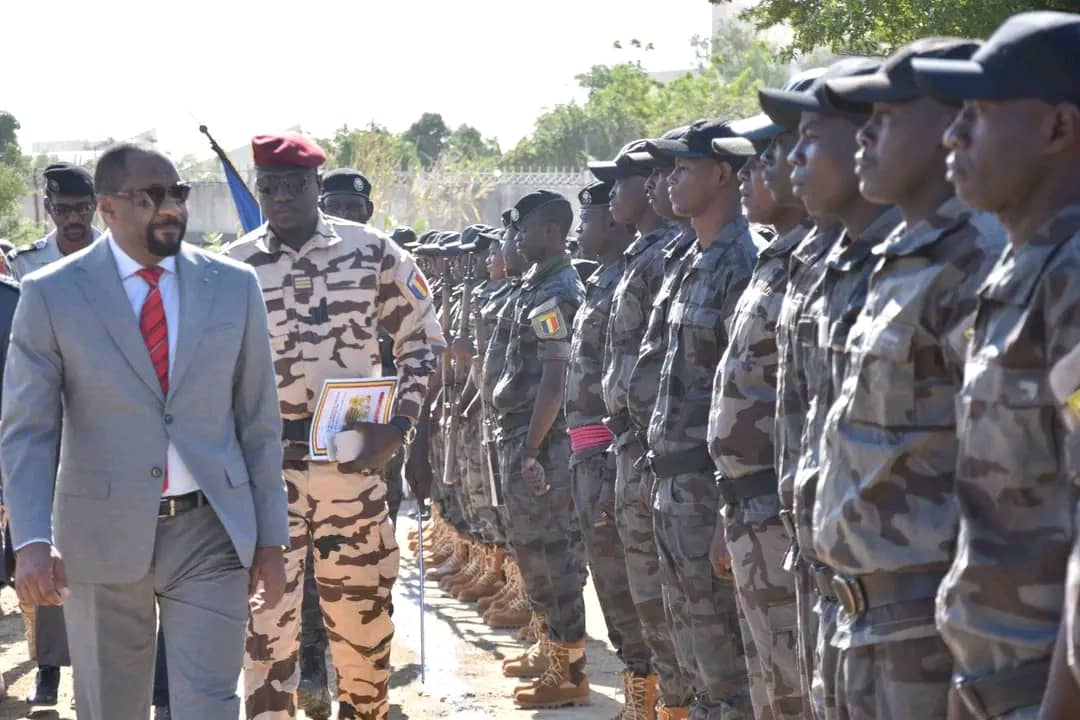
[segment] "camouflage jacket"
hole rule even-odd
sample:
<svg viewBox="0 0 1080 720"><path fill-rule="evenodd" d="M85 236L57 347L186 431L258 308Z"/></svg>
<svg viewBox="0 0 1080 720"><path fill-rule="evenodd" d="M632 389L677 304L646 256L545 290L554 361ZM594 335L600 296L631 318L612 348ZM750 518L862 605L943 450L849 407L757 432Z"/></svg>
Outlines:
<svg viewBox="0 0 1080 720"><path fill-rule="evenodd" d="M267 306L270 342L273 349L282 417L295 420L312 416L314 401L326 379L379 376L382 371L377 331L380 325L394 338L394 354L398 377L396 413L418 418L430 378L436 368L436 356L445 345L433 308L426 280L409 255L383 234L367 226L321 215L313 237L297 252L280 241L266 223L227 247L227 256L251 265L258 275Z"/></svg>
<svg viewBox="0 0 1080 720"><path fill-rule="evenodd" d="M812 229L790 255L787 272L787 286L781 304L777 321L777 340L778 358L776 399L777 403L774 424L774 462L778 478L778 494L782 508L792 509L794 480L801 451L802 431L805 423L808 400L808 394L801 350L797 342L798 320L824 272L826 255L838 237L838 231L833 227L817 227Z"/></svg>
<svg viewBox="0 0 1080 720"><path fill-rule="evenodd" d="M625 251L625 269L614 290L609 323L607 344L604 348L602 387L607 418L616 418L627 412L627 395L631 374L637 360L653 300L663 280L664 265L663 258L664 248L682 229L673 222L664 221L650 232L637 238ZM633 434L629 430L622 437L627 437Z"/></svg>
<svg viewBox="0 0 1080 720"><path fill-rule="evenodd" d="M663 364L668 314L671 301L682 275L682 265L690 249L696 243L696 236L691 227L681 227L679 232L663 248L662 278L648 310L648 321L640 344L639 353L631 372L626 394L627 407L634 430L643 438L648 428L655 406L659 385L660 371Z"/></svg>
<svg viewBox="0 0 1080 720"><path fill-rule="evenodd" d="M602 389L603 359L608 342L609 324L613 295L626 264L625 258L620 258L615 261L599 267L588 279L585 284L586 296L574 319L564 401L568 427L573 428L600 423L606 414Z"/></svg>
<svg viewBox="0 0 1080 720"><path fill-rule="evenodd" d="M485 415L485 440L496 440L498 433L497 413L493 404L494 389L506 360L507 346L514 317L514 310L520 291L520 278L513 278L504 283L481 308L481 315L485 323L490 324L491 329L487 336L487 342L482 354L480 393Z"/></svg>
<svg viewBox="0 0 1080 720"><path fill-rule="evenodd" d="M808 298L797 324L798 353L803 357L799 362L805 375L808 403L794 488L794 509L798 544L802 555L812 561L817 560L813 544L812 517L820 464L821 439L828 410L838 393L846 357L843 352L853 323L866 300L869 278L877 260L873 253L900 221L899 213L894 207L883 211L857 239L845 233L829 251L821 279Z"/></svg>
<svg viewBox="0 0 1080 720"><path fill-rule="evenodd" d="M493 392L493 406L498 413L498 421L504 433L526 432L531 419L544 362L552 360L568 361L570 353L570 333L575 316L584 299L584 288L567 254L560 254L532 267L522 279L521 291L516 301L508 338L505 362ZM552 429L565 427L565 418L561 411Z"/></svg>
<svg viewBox="0 0 1080 720"><path fill-rule="evenodd" d="M1048 372L1080 342L1080 205L1071 205L1045 224L1025 246L1007 249L980 290L972 339L958 400L959 457L956 474L956 492L960 518L957 547L951 568L938 593L938 625L962 673L973 676L1050 658L1061 618L1067 557L1074 532L1075 489L1072 483L1080 450L1080 432L1068 430L1049 385ZM1070 385L1080 390L1079 372Z"/></svg>
<svg viewBox="0 0 1080 720"><path fill-rule="evenodd" d="M955 396L960 389L967 343L965 336L973 321L977 292L1005 246L1004 230L992 215L970 210L954 197L929 218L909 230L902 224L873 252L880 259L870 279L869 294L846 342L846 373L838 397L827 416L813 522L816 555L833 569L853 575L881 572L942 572L947 568L956 538L957 515L953 491L956 456ZM836 642L853 645L936 635L930 597L925 601L874 609L854 625L843 616Z"/></svg>
<svg viewBox="0 0 1080 720"><path fill-rule="evenodd" d="M777 323L788 281L787 267L791 254L809 232L809 227L798 226L760 251L747 288L739 299L730 322L728 347L716 369L708 432L709 450L720 474L730 479L764 471L775 471L774 427L778 357L777 340ZM779 498L775 495L747 499L746 521L752 523L775 517L779 511Z"/></svg>
<svg viewBox="0 0 1080 720"><path fill-rule="evenodd" d="M681 278L671 302L668 318L665 355L660 375L659 392L648 430L648 443L651 453L661 456L705 445L715 370L728 342L727 324L742 292L747 286L756 256L756 248L746 218L739 216L727 224L707 248L695 243L682 266Z"/></svg>

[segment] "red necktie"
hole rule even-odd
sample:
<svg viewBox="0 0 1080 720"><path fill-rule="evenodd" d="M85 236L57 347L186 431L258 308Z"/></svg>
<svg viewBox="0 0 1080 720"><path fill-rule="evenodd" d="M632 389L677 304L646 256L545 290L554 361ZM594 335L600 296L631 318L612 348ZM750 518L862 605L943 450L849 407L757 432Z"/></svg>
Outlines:
<svg viewBox="0 0 1080 720"><path fill-rule="evenodd" d="M169 347L167 323L159 286L159 281L164 269L158 266L139 269L136 273L148 284L150 289L141 309L140 318L140 329L147 347L154 370L164 394L168 394L169 380ZM166 470L164 477L162 493L168 490L168 475Z"/></svg>

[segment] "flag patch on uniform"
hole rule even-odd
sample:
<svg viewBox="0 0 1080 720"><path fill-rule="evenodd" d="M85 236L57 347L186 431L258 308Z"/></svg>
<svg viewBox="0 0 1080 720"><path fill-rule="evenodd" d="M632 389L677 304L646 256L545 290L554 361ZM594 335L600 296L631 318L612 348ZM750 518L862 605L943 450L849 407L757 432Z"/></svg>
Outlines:
<svg viewBox="0 0 1080 720"><path fill-rule="evenodd" d="M407 288L416 300L426 300L430 294L429 289L422 275L418 271L413 270L407 283Z"/></svg>
<svg viewBox="0 0 1080 720"><path fill-rule="evenodd" d="M553 310L538 316L534 321L537 325L538 333L546 337L552 337L557 335L562 326L561 325L558 312Z"/></svg>

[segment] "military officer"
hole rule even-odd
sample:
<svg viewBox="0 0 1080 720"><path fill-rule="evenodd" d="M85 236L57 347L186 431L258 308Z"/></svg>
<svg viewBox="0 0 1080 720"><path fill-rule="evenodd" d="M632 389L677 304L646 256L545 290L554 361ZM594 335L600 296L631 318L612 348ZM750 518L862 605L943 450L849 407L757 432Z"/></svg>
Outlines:
<svg viewBox="0 0 1080 720"><path fill-rule="evenodd" d="M91 225L96 207L92 175L85 168L67 163L55 163L48 166L43 172L45 195L43 206L56 228L47 235L23 248L15 250L8 255L8 265L11 276L18 280L29 273L90 245L102 233Z"/></svg>
<svg viewBox="0 0 1080 720"><path fill-rule="evenodd" d="M321 190L319 198L319 207L327 215L341 218L362 224L368 223L374 213L374 205L371 199L372 186L369 180L359 171L348 168L340 168L325 173L321 178Z"/></svg>
<svg viewBox="0 0 1080 720"><path fill-rule="evenodd" d="M385 718L388 711L389 651L394 628L389 616L390 593L397 574L398 552L392 526L386 516L385 485L378 473L414 432L429 380L444 342L433 311L427 282L410 257L383 234L355 223L329 218L318 210L317 168L326 158L321 148L301 136L258 136L252 140L259 199L268 222L226 249L230 256L254 266L259 276L270 317L269 341L274 352L285 447L285 474L290 500L291 547L285 556L289 583L285 598L275 612L251 616L245 659L246 716L262 720L294 718L302 579L309 536L315 547L315 572L338 680L339 717ZM388 425L363 423L345 432L361 447L357 458L334 465L308 461L307 440L316 396L326 379L376 376L381 372L376 330L379 323L394 337L398 376L394 415Z"/></svg>
<svg viewBox="0 0 1080 720"><path fill-rule="evenodd" d="M1075 279L1080 271L1080 81L1070 69L1080 58L1080 17L1069 13L1035 12L1019 14L1004 22L970 60L924 59L914 62L919 81L933 96L963 100L963 110L945 133L949 177L963 202L998 215L1010 243L980 290L962 387L957 400L958 458L955 482L960 526L954 558L937 595L937 625L955 660L954 682L962 699L977 718L1037 718L1061 616L1068 554L1075 532L1076 414L1070 401L1080 384L1080 372L1064 359L1080 344L1080 297ZM1074 704L1057 717L1075 716Z"/></svg>
<svg viewBox="0 0 1080 720"><path fill-rule="evenodd" d="M541 190L524 195L511 211L522 253L532 265L523 280L510 329L504 366L493 392L493 405L499 416L503 494L507 508L508 533L532 608L547 623L540 637L546 637L549 666L533 683L517 688L514 702L523 709L588 703L590 691L585 666L583 582L585 567L581 533L573 513L569 476L570 443L562 406L570 348L570 330L585 291L565 249L573 215L570 203L560 194Z"/></svg>

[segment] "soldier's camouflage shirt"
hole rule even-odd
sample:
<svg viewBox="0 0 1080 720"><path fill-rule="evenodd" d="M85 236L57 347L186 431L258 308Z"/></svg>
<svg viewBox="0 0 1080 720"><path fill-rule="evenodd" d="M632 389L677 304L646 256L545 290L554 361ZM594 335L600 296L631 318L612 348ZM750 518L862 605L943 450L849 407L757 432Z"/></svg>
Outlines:
<svg viewBox="0 0 1080 720"><path fill-rule="evenodd" d="M398 380L396 412L417 419L431 374L435 371L436 357L445 344L434 312L427 282L409 255L383 234L367 226L321 215L313 236L298 252L281 242L265 224L228 246L226 255L251 265L257 273L267 307L281 412L284 419L299 419L312 416L313 404L326 379L379 376L382 370L377 334L379 324L393 337Z"/></svg>
<svg viewBox="0 0 1080 720"><path fill-rule="evenodd" d="M626 267L614 290L608 330L608 340L604 350L602 386L607 417L615 418L627 412L627 395L633 370L638 357L653 301L663 279L664 267L663 254L665 246L681 231L680 226L672 222L664 221L651 231L637 238L625 251Z"/></svg>
<svg viewBox="0 0 1080 720"><path fill-rule="evenodd" d="M526 432L530 422L544 362L552 360L568 360L570 353L570 333L576 313L584 299L584 287L567 254L560 254L530 268L522 279L521 290L515 304L508 338L505 362L493 392L493 406L499 415L498 422L509 438L516 432ZM561 411L552 428L557 430L565 427L565 419Z"/></svg>
<svg viewBox="0 0 1080 720"><path fill-rule="evenodd" d="M796 472L801 451L801 443L809 399L804 367L805 358L797 341L798 321L806 304L824 272L826 255L840 233L835 227L814 227L792 252L788 264L788 280L777 320L777 341L778 357L776 397L777 403L774 425L774 449L775 465L778 477L778 494L782 508L792 509L793 504L793 491Z"/></svg>
<svg viewBox="0 0 1080 720"><path fill-rule="evenodd" d="M843 351L851 328L866 299L869 277L877 261L872 250L884 241L900 221L899 211L889 207L856 239L844 233L825 258L825 269L818 284L812 291L797 322L797 338L809 401L794 486L794 507L798 545L803 556L812 561L817 559L813 544L812 518L821 460L821 439L828 410L838 393L846 361Z"/></svg>
<svg viewBox="0 0 1080 720"><path fill-rule="evenodd" d="M603 359L608 342L609 322L614 292L626 265L626 259L621 257L612 262L601 266L585 282L585 298L574 319L564 399L564 403L568 427L573 428L601 423L606 414L602 389Z"/></svg>
<svg viewBox="0 0 1080 720"><path fill-rule="evenodd" d="M938 625L962 673L972 676L1050 658L1061 618L1066 563L1072 538L1076 491L1070 480L1080 453L1080 434L1065 427L1048 380L1048 372L1080 342L1080 205L1071 205L1045 224L1024 247L1007 249L980 290L973 334L958 402L959 458L955 480L960 522L955 558L938 594Z"/></svg>
<svg viewBox="0 0 1080 720"><path fill-rule="evenodd" d="M954 197L929 218L909 230L901 224L873 253L880 259L870 279L869 294L847 340L845 351L847 370L837 399L828 413L813 520L816 555L833 569L852 575L882 572L942 572L950 561L957 531L957 513L953 490L957 448L954 399L961 386L968 334L974 319L977 292L1005 247L1004 230L992 215L970 210ZM836 642L847 646L936 635L931 600L874 609L854 625L842 614Z"/></svg>
<svg viewBox="0 0 1080 720"><path fill-rule="evenodd" d="M705 446L715 370L728 343L727 323L742 292L747 286L755 261L757 249L746 219L740 216L726 225L706 249L696 242L682 265L681 279L671 301L666 338L666 351L661 371L656 405L648 429L649 450L659 456Z"/></svg>
<svg viewBox="0 0 1080 720"><path fill-rule="evenodd" d="M660 371L664 361L668 314L671 301L682 275L681 268L687 254L696 241L696 235L691 227L680 227L680 231L663 248L662 278L648 310L648 319L644 335L641 340L639 354L631 373L626 395L627 407L634 430L643 437L648 430L659 389Z"/></svg>
<svg viewBox="0 0 1080 720"><path fill-rule="evenodd" d="M811 230L806 226L798 226L760 250L747 287L739 299L729 324L729 344L717 368L713 384L713 397L708 430L709 449L719 472L727 478L736 478L762 471L775 470L774 425L777 404L776 397L778 356L777 341L777 323L788 282L788 265L792 253ZM778 495L751 499L754 510L745 520L752 523L775 517L779 510Z"/></svg>
<svg viewBox="0 0 1080 720"><path fill-rule="evenodd" d="M485 414L486 440L498 440L497 412L493 404L494 389L506 360L506 353L517 299L520 292L521 278L511 278L502 285L480 310L485 323L490 324L491 329L487 337L487 343L482 355L480 392Z"/></svg>

